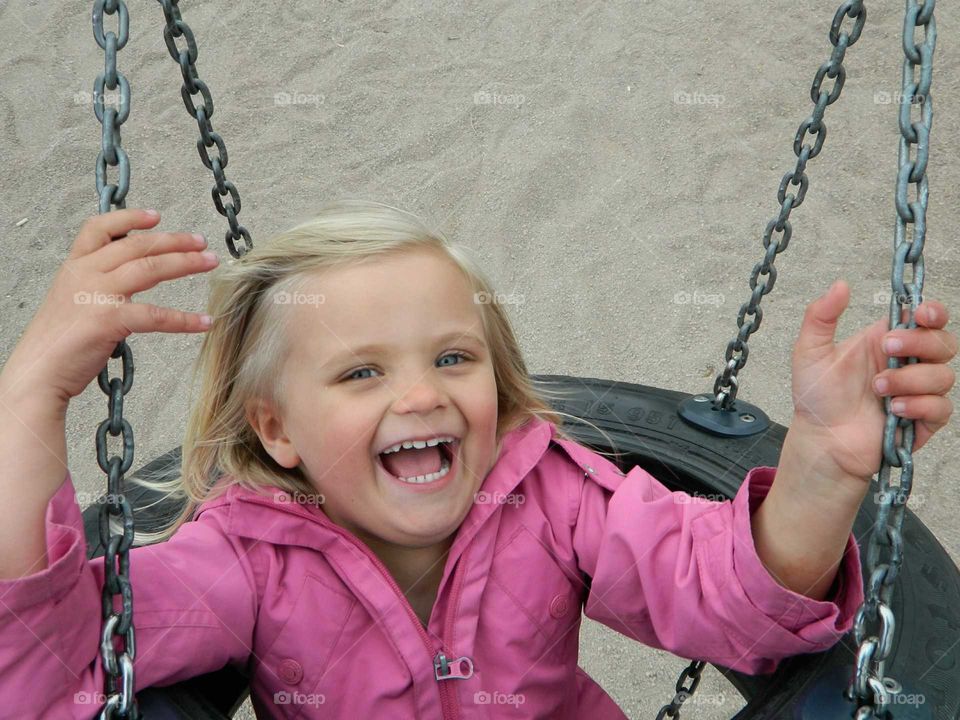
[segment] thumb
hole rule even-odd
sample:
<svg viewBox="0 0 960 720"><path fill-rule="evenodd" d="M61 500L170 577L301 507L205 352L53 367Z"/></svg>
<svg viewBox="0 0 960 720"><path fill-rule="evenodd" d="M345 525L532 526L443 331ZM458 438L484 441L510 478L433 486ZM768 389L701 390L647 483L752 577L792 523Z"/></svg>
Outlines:
<svg viewBox="0 0 960 720"><path fill-rule="evenodd" d="M849 287L844 280L837 279L825 293L809 304L805 312L795 349L802 352L814 351L833 345L839 318L847 307L849 300Z"/></svg>

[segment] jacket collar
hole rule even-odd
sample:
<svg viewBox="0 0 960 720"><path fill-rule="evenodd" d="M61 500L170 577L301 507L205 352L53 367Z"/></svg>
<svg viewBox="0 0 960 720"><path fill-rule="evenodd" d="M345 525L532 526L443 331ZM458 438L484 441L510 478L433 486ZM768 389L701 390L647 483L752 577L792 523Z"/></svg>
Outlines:
<svg viewBox="0 0 960 720"><path fill-rule="evenodd" d="M352 533L336 525L317 507L293 502L288 493L271 485L256 492L233 483L222 497L201 504L194 517L211 508L225 504L229 506L227 533L270 543L310 547L322 551L341 536L348 535L358 541ZM506 433L502 438L500 455L480 488L487 493L509 494L541 460L557 430L553 423L533 417L525 424ZM456 555L465 547L476 532L501 505L494 503L473 503L456 536L449 554Z"/></svg>

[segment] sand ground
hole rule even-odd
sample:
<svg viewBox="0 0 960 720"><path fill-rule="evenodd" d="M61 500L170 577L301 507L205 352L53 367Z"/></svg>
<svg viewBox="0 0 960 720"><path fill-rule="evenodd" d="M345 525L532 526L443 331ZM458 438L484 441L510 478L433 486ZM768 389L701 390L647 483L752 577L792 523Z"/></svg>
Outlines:
<svg viewBox="0 0 960 720"><path fill-rule="evenodd" d="M799 123L811 113L810 84L831 50L827 33L838 2L613 2L453 1L227 3L198 0L180 6L199 43L198 69L215 96L214 124L230 151L227 173L244 200L240 217L258 241L307 217L321 201L342 196L375 199L411 210L476 252L500 290L519 299L509 308L531 372L610 378L699 393L711 390L741 304L747 299L749 270L762 258L761 231L778 209L776 190L783 173L794 168L793 139ZM777 423L791 419L790 353L805 307L838 277L848 280L853 296L839 328L841 338L885 315L890 282L898 135L896 98L900 88L902 3L869 3L867 27L846 56L847 85L825 116L829 132L822 154L808 163L811 185L803 205L793 212L794 238L776 263L780 276L762 305L765 315L741 379L740 397L762 405ZM11 0L0 4L0 286L0 357L6 358L42 300L82 221L97 210L93 168L101 139L90 98L104 56L91 35L91 2ZM117 62L132 84L132 112L121 133L134 170L128 206L159 208L162 229L202 231L225 261L224 221L211 206L212 177L196 154L197 128L180 101L181 77L162 40L162 12L155 2L131 2L130 40ZM946 3L936 9L940 40L935 55L925 296L960 309L960 253L947 232L959 179L957 11ZM136 437L136 467L180 444L190 396L189 370L200 336L136 336L136 383L124 406ZM651 718L670 697L684 659L638 645L587 619L582 629L582 662L633 718ZM956 560L960 551L955 463L960 436L956 420L919 452L911 505ZM69 408L69 464L78 489L98 494L106 482L95 461L93 434L107 409L95 382ZM704 720L728 718L743 702L709 665L691 716ZM205 306L206 278L176 280L139 295L137 299L197 311Z"/></svg>

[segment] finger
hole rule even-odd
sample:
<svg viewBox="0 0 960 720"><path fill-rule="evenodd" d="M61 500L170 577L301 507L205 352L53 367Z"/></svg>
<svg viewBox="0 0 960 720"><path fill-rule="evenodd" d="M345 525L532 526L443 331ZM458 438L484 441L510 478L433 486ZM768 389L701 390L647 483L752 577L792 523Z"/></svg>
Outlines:
<svg viewBox="0 0 960 720"><path fill-rule="evenodd" d="M130 230L153 227L160 219L159 214L153 216L143 209L128 208L112 211L87 218L82 225L79 231L67 259L76 259L94 252L116 238L125 236Z"/></svg>
<svg viewBox="0 0 960 720"><path fill-rule="evenodd" d="M953 412L954 406L950 398L938 395L924 395L920 396L912 396L896 397L891 399L891 410L898 417L922 421L933 432L947 424ZM903 401L903 409L897 410L892 406L899 401Z"/></svg>
<svg viewBox="0 0 960 720"><path fill-rule="evenodd" d="M894 398L893 403L900 399L905 401L904 408L898 410L891 408L892 412L899 417L914 420L914 443L912 451L916 451L923 447L931 437L948 423L953 411L953 403L949 398L940 396L916 396L905 398ZM895 445L899 447L903 444L903 432L898 423L895 433Z"/></svg>
<svg viewBox="0 0 960 720"><path fill-rule="evenodd" d="M942 302L931 300L922 302L918 307L915 316L916 323L925 327L932 328L943 328L949 320L949 313L947 308Z"/></svg>
<svg viewBox="0 0 960 720"><path fill-rule="evenodd" d="M837 280L826 291L807 306L794 348L794 353L820 352L833 347L838 320L846 308L849 301L849 287L845 281Z"/></svg>
<svg viewBox="0 0 960 720"><path fill-rule="evenodd" d="M163 281L210 270L218 265L218 257L211 251L198 252L170 253L160 255L150 255L136 259L123 265L109 274L116 290L126 296L152 288Z"/></svg>
<svg viewBox="0 0 960 720"><path fill-rule="evenodd" d="M204 332L209 329L210 324L203 321L203 314L182 311L167 307L141 303L122 303L118 307L123 325L131 332L136 333L161 332L170 333Z"/></svg>
<svg viewBox="0 0 960 720"><path fill-rule="evenodd" d="M141 257L164 254L179 251L184 252L204 249L207 244L203 236L187 233L152 232L154 233L139 233L116 240L101 248L96 254L98 268L103 272L110 272L124 264Z"/></svg>
<svg viewBox="0 0 960 720"><path fill-rule="evenodd" d="M918 363L878 373L874 380L881 379L887 382L887 389L879 389L874 381L874 391L880 395L889 396L910 395L908 396L942 395L948 392L953 387L955 380L955 371L947 365L940 364Z"/></svg>
<svg viewBox="0 0 960 720"><path fill-rule="evenodd" d="M958 352L958 339L955 334L944 330L925 328L890 331L883 336L883 348L884 354L893 357L916 357L921 360L942 363L950 361ZM888 345L888 340L900 341L900 348Z"/></svg>

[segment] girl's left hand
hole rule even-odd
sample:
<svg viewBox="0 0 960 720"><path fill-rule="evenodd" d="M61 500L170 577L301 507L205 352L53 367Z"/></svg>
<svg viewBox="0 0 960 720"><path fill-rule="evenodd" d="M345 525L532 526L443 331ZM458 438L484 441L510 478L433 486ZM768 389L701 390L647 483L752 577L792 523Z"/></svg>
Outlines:
<svg viewBox="0 0 960 720"><path fill-rule="evenodd" d="M834 339L837 323L849 302L849 286L840 279L825 294L808 305L793 353L792 391L794 406L794 423L815 436L815 447L831 455L840 471L867 481L880 469L882 457L882 439L886 416L884 396L904 402L903 410L892 409L897 416L915 420L913 452L924 446L938 430L946 425L953 411L953 403L946 395L954 385L955 373L947 364L958 352L958 336L942 329L948 322L947 308L938 301L922 301L915 314L916 328L890 331L888 318L880 320L836 345ZM887 360L891 356L918 357L918 363L895 369L888 369ZM902 340L902 348L888 353L881 344L888 337ZM879 392L873 384L879 377L888 381L888 389ZM898 426L895 439L897 445L902 444L902 431ZM900 322L907 322L909 309L904 309Z"/></svg>

